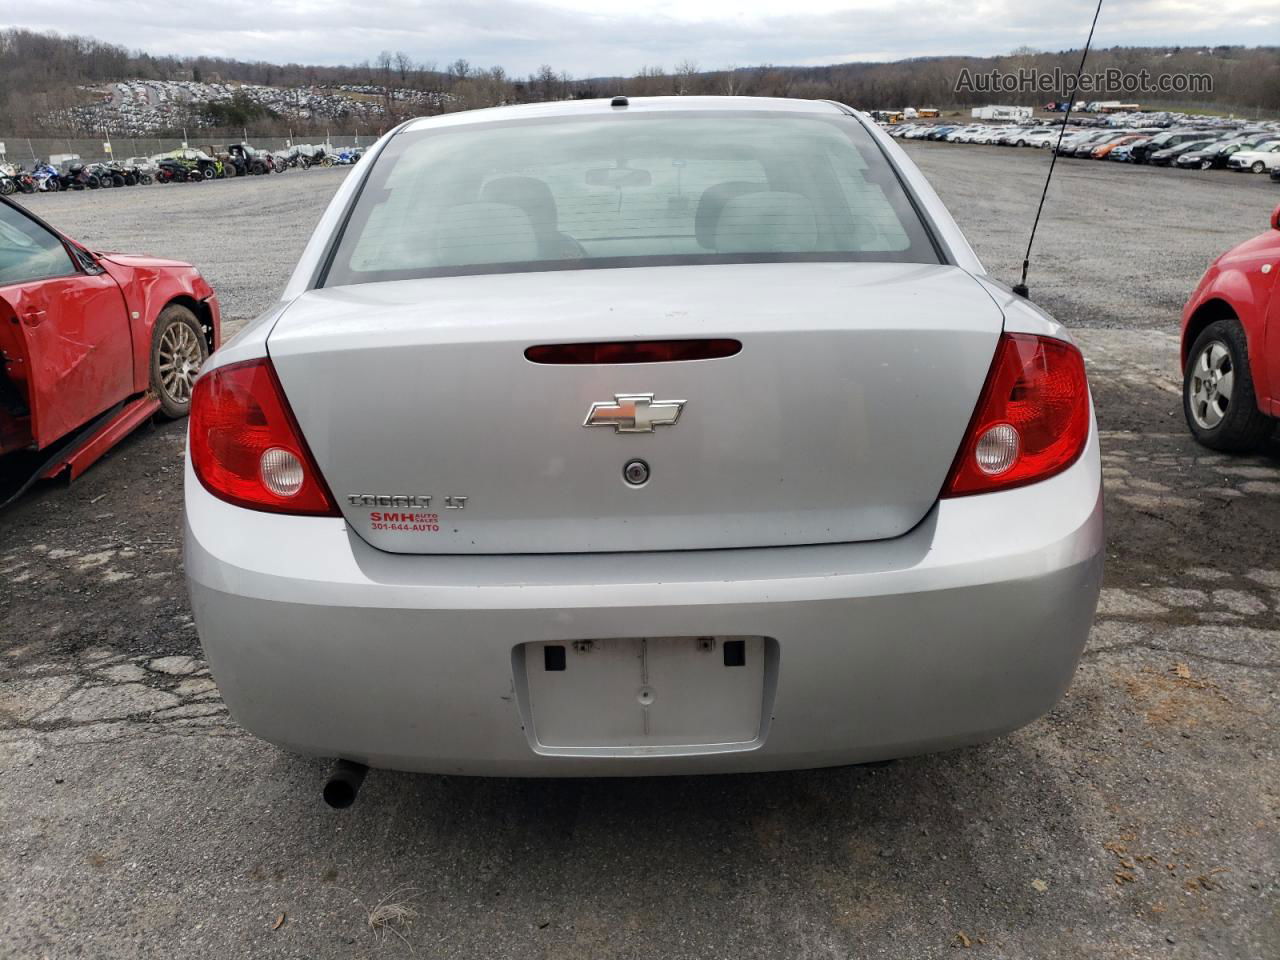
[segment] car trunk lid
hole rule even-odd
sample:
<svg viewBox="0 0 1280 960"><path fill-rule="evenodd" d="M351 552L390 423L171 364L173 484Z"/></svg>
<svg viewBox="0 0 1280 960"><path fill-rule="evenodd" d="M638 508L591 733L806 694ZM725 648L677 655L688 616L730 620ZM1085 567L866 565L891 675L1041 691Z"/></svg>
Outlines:
<svg viewBox="0 0 1280 960"><path fill-rule="evenodd" d="M377 548L402 553L533 553L696 549L842 542L896 537L915 527L935 502L981 391L1003 322L999 309L972 277L955 267L888 263L799 263L557 271L403 281L310 291L288 308L268 339L269 354L315 459L353 530ZM735 355L706 360L613 364L532 363L524 354L533 345L635 340L733 339L743 346ZM635 397L652 431L615 430L606 421L637 416ZM638 486L623 473L633 460L645 461L649 479ZM592 410L604 411L605 429L583 429Z"/></svg>

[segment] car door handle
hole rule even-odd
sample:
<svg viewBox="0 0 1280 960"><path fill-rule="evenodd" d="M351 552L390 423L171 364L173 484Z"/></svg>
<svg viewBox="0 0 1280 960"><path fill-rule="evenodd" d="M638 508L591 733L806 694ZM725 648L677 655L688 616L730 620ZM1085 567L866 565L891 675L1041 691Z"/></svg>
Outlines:
<svg viewBox="0 0 1280 960"><path fill-rule="evenodd" d="M37 326L44 321L46 315L46 311L32 309L23 314L22 318L23 322L26 326L33 327Z"/></svg>

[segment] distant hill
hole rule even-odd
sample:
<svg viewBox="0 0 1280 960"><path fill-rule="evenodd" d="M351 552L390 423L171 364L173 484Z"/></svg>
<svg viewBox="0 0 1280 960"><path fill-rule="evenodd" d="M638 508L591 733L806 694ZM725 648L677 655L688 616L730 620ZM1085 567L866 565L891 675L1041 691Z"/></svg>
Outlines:
<svg viewBox="0 0 1280 960"><path fill-rule="evenodd" d="M1057 98L1059 93L956 91L956 81L965 70L973 77L1026 70L1075 72L1079 51L1041 52L1025 50L1001 57L952 56L810 67L764 65L705 71L689 61L667 68L645 68L634 76L575 79L549 65L525 78L510 77L501 66L477 67L460 58L447 65L418 62L405 53L385 51L370 60L343 66L268 63L204 57L158 56L83 37L67 37L12 28L0 32L0 134L92 134L121 122L120 111L94 109L121 93L110 85L128 81L184 81L181 104L147 123L172 123L167 132L189 125L212 127L244 126L261 135L316 129L351 117L372 134L404 116L514 102L613 95L730 94L834 99L866 109L912 106L961 107L995 102L1036 106ZM1091 52L1089 73L1114 69L1130 74L1200 74L1209 77L1211 89L1197 92L1089 94L1087 99L1119 99L1152 107L1191 108L1260 116L1280 116L1280 47L1191 47L1111 48ZM272 89L270 94L236 93L242 83Z"/></svg>

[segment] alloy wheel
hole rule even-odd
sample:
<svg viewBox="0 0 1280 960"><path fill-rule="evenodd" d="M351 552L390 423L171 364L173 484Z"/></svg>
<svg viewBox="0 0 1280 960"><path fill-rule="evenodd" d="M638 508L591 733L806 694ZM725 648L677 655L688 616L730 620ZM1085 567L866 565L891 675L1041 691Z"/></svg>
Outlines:
<svg viewBox="0 0 1280 960"><path fill-rule="evenodd" d="M183 405L190 400L192 387L199 372L202 361L202 350L196 334L187 323L176 322L171 324L162 332L158 357L158 369L160 385L170 400Z"/></svg>
<svg viewBox="0 0 1280 960"><path fill-rule="evenodd" d="M1214 340L1206 344L1193 362L1193 371L1190 384L1190 412L1197 425L1205 430L1212 430L1219 426L1226 414L1230 404L1234 381L1234 374L1231 353L1223 342Z"/></svg>

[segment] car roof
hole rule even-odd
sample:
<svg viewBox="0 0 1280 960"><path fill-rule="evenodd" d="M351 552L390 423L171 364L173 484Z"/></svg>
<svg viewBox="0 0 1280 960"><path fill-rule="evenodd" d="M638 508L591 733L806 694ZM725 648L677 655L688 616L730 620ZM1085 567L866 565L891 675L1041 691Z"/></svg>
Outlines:
<svg viewBox="0 0 1280 960"><path fill-rule="evenodd" d="M847 112L833 102L784 98L711 96L670 96L666 97L628 97L627 112L712 111L764 111L782 114L807 114L842 115ZM457 125L503 121L561 117L575 117L609 113L623 108L613 108L611 99L593 99L535 103L479 109L419 118L409 122L403 129L410 131Z"/></svg>

